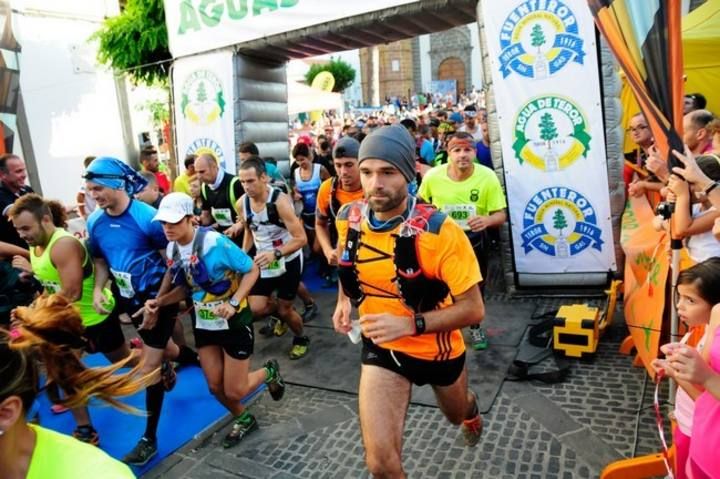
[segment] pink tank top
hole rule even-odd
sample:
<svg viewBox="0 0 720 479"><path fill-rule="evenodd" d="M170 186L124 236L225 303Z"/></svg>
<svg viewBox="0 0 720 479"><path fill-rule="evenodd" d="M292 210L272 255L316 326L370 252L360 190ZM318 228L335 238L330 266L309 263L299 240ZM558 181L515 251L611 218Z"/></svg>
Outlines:
<svg viewBox="0 0 720 479"><path fill-rule="evenodd" d="M697 399L695 403L695 412L693 420L692 438L690 448L690 458L710 477L716 477L720 470L720 430L720 401L707 392L703 392ZM715 372L720 374L720 326L715 331L710 352L710 365Z"/></svg>
<svg viewBox="0 0 720 479"><path fill-rule="evenodd" d="M682 433L691 438L695 404L694 400L680 387L678 387L676 395L675 406L674 413L678 427ZM701 352L706 342L708 329L706 329L706 333L698 343L697 350Z"/></svg>

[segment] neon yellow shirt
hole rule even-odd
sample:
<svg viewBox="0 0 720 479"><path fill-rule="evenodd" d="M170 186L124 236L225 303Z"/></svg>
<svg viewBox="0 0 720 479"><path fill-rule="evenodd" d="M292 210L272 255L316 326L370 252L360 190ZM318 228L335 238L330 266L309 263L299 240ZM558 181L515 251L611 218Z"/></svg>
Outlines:
<svg viewBox="0 0 720 479"><path fill-rule="evenodd" d="M466 231L470 229L467 224L467 220L473 216L487 216L493 212L505 209L507 205L502 187L494 171L481 165L474 165L473 175L462 181L454 181L448 175L449 164L444 164L433 168L427 172L423 179L418 192L418 196L434 205L439 209L445 212L459 224Z"/></svg>
<svg viewBox="0 0 720 479"><path fill-rule="evenodd" d="M108 479L135 479L134 475L128 466L113 458L97 447L84 443L73 438L33 424L28 424L36 434L36 443L31 459L26 479L95 479L99 478Z"/></svg>
<svg viewBox="0 0 720 479"><path fill-rule="evenodd" d="M181 192L186 194L189 196L191 195L190 188L190 180L195 176L190 176L185 173L183 173L176 178L173 185L173 192Z"/></svg>

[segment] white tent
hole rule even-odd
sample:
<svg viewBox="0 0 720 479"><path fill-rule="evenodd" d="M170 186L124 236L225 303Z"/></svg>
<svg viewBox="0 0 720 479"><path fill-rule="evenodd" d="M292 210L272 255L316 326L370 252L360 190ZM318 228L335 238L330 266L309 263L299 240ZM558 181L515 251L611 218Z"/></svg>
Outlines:
<svg viewBox="0 0 720 479"><path fill-rule="evenodd" d="M317 110L343 110L343 100L341 94L337 93L327 92L314 88L302 83L292 81L288 81L288 115L294 115L301 112L307 112Z"/></svg>

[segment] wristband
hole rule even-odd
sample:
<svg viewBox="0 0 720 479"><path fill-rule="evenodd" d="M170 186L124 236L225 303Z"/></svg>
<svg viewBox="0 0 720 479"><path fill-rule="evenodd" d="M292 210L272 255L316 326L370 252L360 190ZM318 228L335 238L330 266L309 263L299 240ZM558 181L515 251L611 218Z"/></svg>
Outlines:
<svg viewBox="0 0 720 479"><path fill-rule="evenodd" d="M415 330L414 336L419 336L417 335L425 334L424 333L426 329L426 324L424 316L420 313L416 313L414 316L414 320Z"/></svg>
<svg viewBox="0 0 720 479"><path fill-rule="evenodd" d="M705 188L703 192L705 196L709 195L711 191L717 187L718 187L718 183L717 181L713 181L709 186Z"/></svg>

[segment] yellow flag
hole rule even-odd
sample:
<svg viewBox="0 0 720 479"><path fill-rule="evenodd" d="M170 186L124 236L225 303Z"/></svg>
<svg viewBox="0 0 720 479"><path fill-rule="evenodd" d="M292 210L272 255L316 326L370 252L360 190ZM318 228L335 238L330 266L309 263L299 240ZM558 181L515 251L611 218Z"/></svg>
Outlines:
<svg viewBox="0 0 720 479"><path fill-rule="evenodd" d="M326 71L322 71L316 75L310 87L324 91L330 92L334 88L335 82L334 76L330 72ZM322 110L316 110L311 112L310 113L310 120L316 122L320 120L322 115Z"/></svg>

